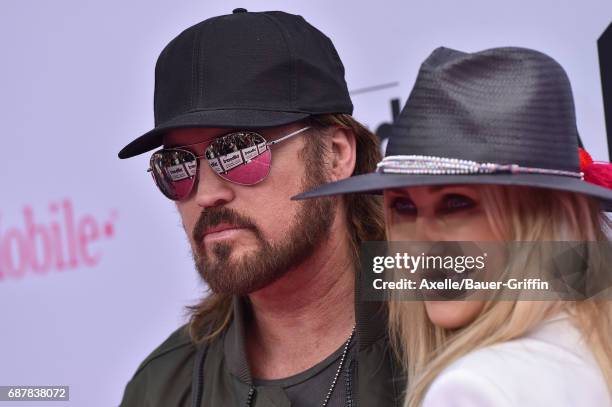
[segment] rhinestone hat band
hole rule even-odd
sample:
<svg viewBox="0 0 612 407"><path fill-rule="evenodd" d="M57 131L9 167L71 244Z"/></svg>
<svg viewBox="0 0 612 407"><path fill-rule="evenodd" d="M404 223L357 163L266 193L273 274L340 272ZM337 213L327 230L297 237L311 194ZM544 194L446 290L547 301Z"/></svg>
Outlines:
<svg viewBox="0 0 612 407"><path fill-rule="evenodd" d="M395 174L424 175L449 175L482 174L511 173L509 174L540 174L565 176L584 179L584 174L581 172L575 172L559 170L539 168L523 167L516 164L509 164L505 165L493 163L479 163L474 161L450 158L432 156L412 155L398 155L385 157L382 161L377 164L377 172Z"/></svg>

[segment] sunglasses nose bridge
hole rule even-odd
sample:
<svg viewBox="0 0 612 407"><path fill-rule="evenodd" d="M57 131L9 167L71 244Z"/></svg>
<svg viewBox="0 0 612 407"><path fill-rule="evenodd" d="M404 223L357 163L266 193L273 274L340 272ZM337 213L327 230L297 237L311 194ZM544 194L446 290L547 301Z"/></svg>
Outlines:
<svg viewBox="0 0 612 407"><path fill-rule="evenodd" d="M193 187L193 195L197 204L203 208L218 206L228 203L234 199L234 191L229 182L223 180L209 164L205 156L198 157L199 163L195 181Z"/></svg>

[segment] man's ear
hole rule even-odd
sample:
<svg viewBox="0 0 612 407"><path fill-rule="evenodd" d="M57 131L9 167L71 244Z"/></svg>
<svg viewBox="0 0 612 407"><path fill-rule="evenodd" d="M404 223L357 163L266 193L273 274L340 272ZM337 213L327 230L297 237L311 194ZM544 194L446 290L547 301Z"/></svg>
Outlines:
<svg viewBox="0 0 612 407"><path fill-rule="evenodd" d="M331 130L332 132L329 138L331 144L330 147L331 155L330 159L331 167L331 182L350 177L353 173L356 163L356 139L354 133L349 129L340 127L336 127Z"/></svg>

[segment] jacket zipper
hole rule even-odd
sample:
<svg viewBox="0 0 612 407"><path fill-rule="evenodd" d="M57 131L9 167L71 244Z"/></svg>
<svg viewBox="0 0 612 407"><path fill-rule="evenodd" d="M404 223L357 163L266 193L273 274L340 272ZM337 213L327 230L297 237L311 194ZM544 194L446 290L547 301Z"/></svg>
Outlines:
<svg viewBox="0 0 612 407"><path fill-rule="evenodd" d="M192 407L200 407L202 400L203 395L204 375L204 366L208 349L208 344L203 344L201 349L196 355L196 360L194 364L194 369L197 369L197 373L194 377L196 379L192 385L196 387L192 389Z"/></svg>
<svg viewBox="0 0 612 407"><path fill-rule="evenodd" d="M346 407L354 407L354 405L352 393L352 374L353 370L354 360L351 360L349 365L349 369L346 370L345 385L346 389Z"/></svg>
<svg viewBox="0 0 612 407"><path fill-rule="evenodd" d="M245 407L251 407L252 402L254 394L255 394L255 387L252 385L251 384L249 391L246 402Z"/></svg>
<svg viewBox="0 0 612 407"><path fill-rule="evenodd" d="M203 370L203 363L202 365L199 372L198 381L198 385L197 400L197 407L200 407L201 401L201 399L203 395L203 385L204 377L203 379L204 374Z"/></svg>

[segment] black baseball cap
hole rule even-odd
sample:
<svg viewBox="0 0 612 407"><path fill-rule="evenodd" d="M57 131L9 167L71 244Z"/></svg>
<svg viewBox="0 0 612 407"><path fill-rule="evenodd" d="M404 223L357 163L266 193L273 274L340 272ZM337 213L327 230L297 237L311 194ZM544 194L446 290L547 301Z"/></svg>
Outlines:
<svg viewBox="0 0 612 407"><path fill-rule="evenodd" d="M279 126L302 120L312 115L335 113L352 114L353 108L344 77L344 67L330 39L300 16L278 11L252 12L239 8L231 14L210 18L183 31L166 46L158 58L155 70L155 89L154 102L155 128L130 143L119 152L119 158L129 158L161 146L163 134L172 129L191 127L212 127L254 129Z"/></svg>

